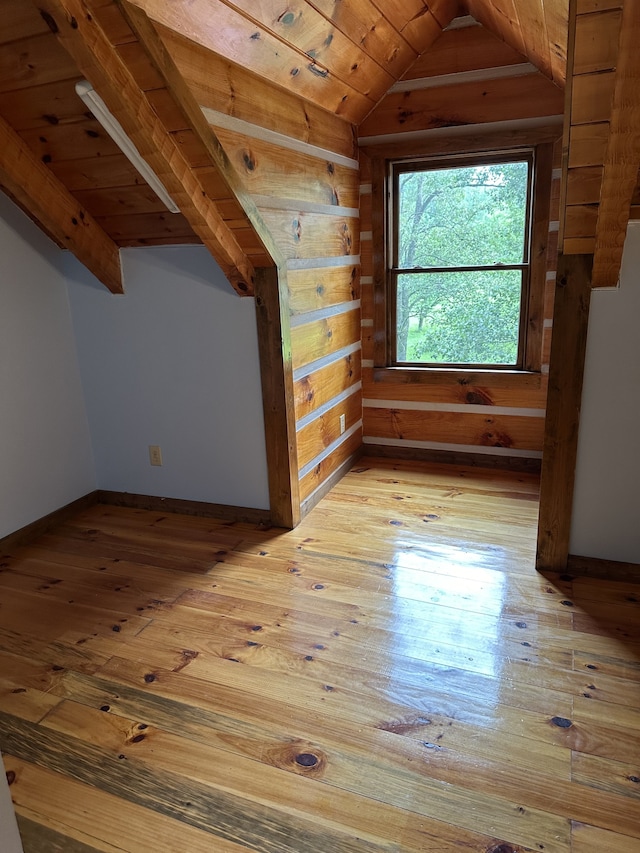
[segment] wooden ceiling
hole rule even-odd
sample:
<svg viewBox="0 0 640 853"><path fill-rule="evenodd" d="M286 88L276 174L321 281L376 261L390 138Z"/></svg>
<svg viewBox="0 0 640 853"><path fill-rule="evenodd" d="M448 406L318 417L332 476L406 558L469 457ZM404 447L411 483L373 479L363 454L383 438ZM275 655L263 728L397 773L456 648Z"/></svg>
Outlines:
<svg viewBox="0 0 640 853"><path fill-rule="evenodd" d="M254 84L256 123L267 113L286 131L304 138L305 125L315 125L328 137L356 138L337 129L361 125L388 91L433 44L456 16L471 15L561 88L565 83L568 0L290 0L37 0L0 0L0 135L0 183L60 245L70 248L114 292L121 290L118 247L197 242L208 246L239 293L251 293L255 268L281 263L279 254L252 201L199 108L224 63ZM85 77L92 83L177 202L182 213L170 214L75 94L75 83ZM582 12L620 11L622 1L576 0ZM605 132L618 126L623 111L617 110ZM599 44L605 38L596 30L591 37ZM620 104L625 104L629 93L619 92ZM617 55L617 34L611 43Z"/></svg>

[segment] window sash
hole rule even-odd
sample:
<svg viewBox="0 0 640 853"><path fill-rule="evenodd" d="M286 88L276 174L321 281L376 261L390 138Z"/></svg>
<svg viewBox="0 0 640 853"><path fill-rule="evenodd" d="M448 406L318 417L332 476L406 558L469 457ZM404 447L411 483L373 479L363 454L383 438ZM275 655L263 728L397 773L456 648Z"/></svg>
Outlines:
<svg viewBox="0 0 640 853"><path fill-rule="evenodd" d="M392 366L431 368L465 368L499 370L522 369L525 362L527 343L527 318L530 295L530 257L532 233L535 166L534 149L527 149L511 152L500 151L477 156L455 156L433 159L417 158L399 161L388 161L390 191L388 195L387 220L387 231L388 245L386 255L389 265L387 271L387 338L388 350L387 365ZM526 162L528 166L523 249L523 263L505 263L436 267L415 267L405 268L397 265L399 242L400 176L408 172L427 172L437 169L452 169L515 162ZM460 272L514 270L522 270L517 357L516 363L504 364L481 364L473 362L421 362L401 361L397 360L397 280L400 275Z"/></svg>
<svg viewBox="0 0 640 853"><path fill-rule="evenodd" d="M528 264L483 267L439 268L396 270L390 270L388 278L388 320L390 355L389 364L393 367L398 367L482 369L493 370L508 370L521 369L524 362L526 346L526 336L524 332L528 309L528 299L530 280ZM507 363L459 362L435 362L399 360L397 356L397 301L398 279L400 275L484 271L506 271L510 269L521 270L520 297L517 356L515 361Z"/></svg>

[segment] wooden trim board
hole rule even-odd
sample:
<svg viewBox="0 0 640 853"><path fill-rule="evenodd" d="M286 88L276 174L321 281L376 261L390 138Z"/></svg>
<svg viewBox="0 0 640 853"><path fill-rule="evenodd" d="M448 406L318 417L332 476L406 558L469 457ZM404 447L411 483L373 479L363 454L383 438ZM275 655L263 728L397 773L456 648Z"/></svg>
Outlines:
<svg viewBox="0 0 640 853"><path fill-rule="evenodd" d="M255 282L255 299L261 374L271 513L272 524L292 529L300 522L300 502L296 437L294 385L287 281L285 268L257 268Z"/></svg>
<svg viewBox="0 0 640 853"><path fill-rule="evenodd" d="M328 494L331 490L351 469L362 456L368 448L361 446L356 452L352 454L313 492L301 503L301 518L303 518L317 505L320 500Z"/></svg>
<svg viewBox="0 0 640 853"><path fill-rule="evenodd" d="M48 514L32 522L0 539L0 553L5 553L32 541L45 534L49 530L75 514L99 502L97 489Z"/></svg>
<svg viewBox="0 0 640 853"><path fill-rule="evenodd" d="M120 506L193 516L214 518L248 523L267 527L271 527L271 514L269 510L242 507L206 502L106 490L95 490L80 498L0 539L0 555L32 542L69 518L86 509L97 504Z"/></svg>
<svg viewBox="0 0 640 853"><path fill-rule="evenodd" d="M554 313L554 332L551 345L547 407L541 476L540 509L536 566L538 570L551 569L562 572L566 567L568 556L582 390L591 289L592 255L559 255Z"/></svg>
<svg viewBox="0 0 640 853"><path fill-rule="evenodd" d="M539 458L508 456L502 456L426 448L401 447L366 443L363 448L364 455L369 456L442 463L457 465L534 473L540 473L541 462Z"/></svg>
<svg viewBox="0 0 640 853"><path fill-rule="evenodd" d="M573 576L581 576L618 581L640 583L640 564L616 561L569 554L566 570Z"/></svg>
<svg viewBox="0 0 640 853"><path fill-rule="evenodd" d="M98 490L97 495L97 503L185 515L218 519L256 524L265 527L271 526L271 515L269 510L234 506L201 501L196 501L106 490Z"/></svg>

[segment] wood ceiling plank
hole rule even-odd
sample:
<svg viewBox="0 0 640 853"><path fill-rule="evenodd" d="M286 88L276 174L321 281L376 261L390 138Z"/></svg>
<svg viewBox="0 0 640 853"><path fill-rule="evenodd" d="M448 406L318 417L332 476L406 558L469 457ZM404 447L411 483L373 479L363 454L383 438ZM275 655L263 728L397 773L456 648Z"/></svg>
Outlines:
<svg viewBox="0 0 640 853"><path fill-rule="evenodd" d="M144 245L147 239L186 238L193 236L192 228L186 218L180 214L173 214L165 209L161 212L132 214L126 213L121 215L97 217L97 220L118 245L131 245L135 244Z"/></svg>
<svg viewBox="0 0 640 853"><path fill-rule="evenodd" d="M416 51L420 54L429 49L441 34L444 28L432 14L423 12L419 17L409 21L406 25L401 28L400 33L411 45Z"/></svg>
<svg viewBox="0 0 640 853"><path fill-rule="evenodd" d="M74 62L56 41L51 32L13 42L0 47L0 92L14 91L71 78L77 78L78 72Z"/></svg>
<svg viewBox="0 0 640 853"><path fill-rule="evenodd" d="M33 5L29 2L15 2L15 0L0 0L0 20L2 24L0 31L0 44L41 34L48 33L48 28Z"/></svg>
<svg viewBox="0 0 640 853"><path fill-rule="evenodd" d="M144 185L144 181L127 158L122 153L99 157L88 157L67 161L52 161L49 165L51 170L70 191L97 189L112 187L131 186L135 184Z"/></svg>
<svg viewBox="0 0 640 853"><path fill-rule="evenodd" d="M470 124L544 116L559 115L563 110L563 97L559 89L541 74L537 73L525 77L505 78L461 84L455 87L444 86L389 94L359 128L361 142L367 136Z"/></svg>
<svg viewBox="0 0 640 853"><path fill-rule="evenodd" d="M399 33L410 22L428 15L428 7L424 0L373 0L373 3Z"/></svg>
<svg viewBox="0 0 640 853"><path fill-rule="evenodd" d="M361 45L349 39L323 16L303 0L292 0L284 12L281 0L226 0L228 4L260 26L267 28L273 35L290 44L327 69L334 76L376 101L383 96L396 79L390 72L375 61L363 50Z"/></svg>
<svg viewBox="0 0 640 853"><path fill-rule="evenodd" d="M565 86L566 80L569 0L543 0L544 12L549 43L551 65L554 82L561 87Z"/></svg>
<svg viewBox="0 0 640 853"><path fill-rule="evenodd" d="M527 0L527 3L519 3L515 5L520 27L527 47L527 53L533 64L549 77L554 78L552 66L544 4L542 0Z"/></svg>
<svg viewBox="0 0 640 853"><path fill-rule="evenodd" d="M544 73L558 85L564 85L566 67L566 44L568 15L567 0L529 0L525 3L514 0L468 0L467 4L470 12L475 18L502 38L514 48L523 54Z"/></svg>
<svg viewBox="0 0 640 853"><path fill-rule="evenodd" d="M447 27L454 18L466 15L465 3L460 0L433 0L425 4L431 13L443 29Z"/></svg>
<svg viewBox="0 0 640 853"><path fill-rule="evenodd" d="M188 4L168 4L158 0L134 0L136 4L153 20L243 67L248 67L257 74L350 121L357 122L373 108L375 101L334 76L324 65L311 60L304 53L285 44L265 29L261 28L221 0L193 0Z"/></svg>
<svg viewBox="0 0 640 853"><path fill-rule="evenodd" d="M80 122L86 119L88 111L75 92L75 79L68 79L22 90L0 93L0 114L5 116L15 130L19 131L36 128Z"/></svg>
<svg viewBox="0 0 640 853"><path fill-rule="evenodd" d="M10 193L44 228L60 244L67 248L113 293L123 293L123 288L119 253L118 248L87 210L83 208L46 166L40 160L4 119L0 118L0 181Z"/></svg>
<svg viewBox="0 0 640 853"><path fill-rule="evenodd" d="M72 124L51 125L45 128L33 128L19 132L22 137L45 163L58 162L88 157L107 157L119 153L119 148L97 121L91 118Z"/></svg>
<svg viewBox="0 0 640 853"><path fill-rule="evenodd" d="M629 1L625 3L620 30L620 39L608 143L606 148L598 218L592 283L594 287L612 287L617 286L631 202L637 182L640 159L640 68L637 58L637 51L640 40L640 4Z"/></svg>
<svg viewBox="0 0 640 853"><path fill-rule="evenodd" d="M165 234L159 237L153 237L122 239L118 242L119 247L124 248L130 248L177 245L181 246L186 245L202 245L201 239L190 230L187 234Z"/></svg>
<svg viewBox="0 0 640 853"><path fill-rule="evenodd" d="M459 12L459 0L438 0L428 4L422 0L373 0L375 5L399 34L420 54L429 48L439 36L443 30Z"/></svg>
<svg viewBox="0 0 640 853"><path fill-rule="evenodd" d="M348 4L335 2L335 0L306 0L307 4L319 11L355 44L361 45L363 50L397 79L416 57L417 53L409 44L391 25L370 0L351 0Z"/></svg>
<svg viewBox="0 0 640 853"><path fill-rule="evenodd" d="M230 197L239 203L243 214L265 247L269 256L267 266L273 264L282 265L283 259L250 194L235 167L231 164L221 143L205 118L199 105L180 73L171 56L147 15L135 5L124 0L117 0L128 23L135 33L149 60L175 103L181 110L189 128L180 134L192 134L207 156L207 165L213 164L228 187Z"/></svg>
<svg viewBox="0 0 640 853"><path fill-rule="evenodd" d="M531 59L520 24L514 0L467 0L467 4L470 14L483 25L502 39L523 55Z"/></svg>
<svg viewBox="0 0 640 853"><path fill-rule="evenodd" d="M418 58L404 75L402 79L414 79L463 72L480 69L513 65L526 62L526 58L483 26L471 26L444 31L433 45Z"/></svg>
<svg viewBox="0 0 640 853"><path fill-rule="evenodd" d="M552 120L549 125L523 129L497 130L487 131L480 125L462 136L455 132L448 136L438 135L431 138L425 137L420 143L420 151L423 156L441 156L452 154L472 153L502 149L529 147L542 143L556 142L562 131L558 120ZM397 158L415 156L416 145L414 141L385 142L382 147L385 157ZM362 152L374 158L379 156L380 148L376 145L367 146L364 138L361 147Z"/></svg>
<svg viewBox="0 0 640 853"><path fill-rule="evenodd" d="M262 78L160 25L158 30L179 70L201 105L300 140L353 158L356 154L354 130L351 124Z"/></svg>
<svg viewBox="0 0 640 853"><path fill-rule="evenodd" d="M175 141L154 112L136 81L101 28L96 17L82 0L40 0L40 8L58 39L74 59L81 71L94 86L173 198L193 230L210 250L233 286L241 294L250 294L255 273L253 266L192 172Z"/></svg>
<svg viewBox="0 0 640 853"><path fill-rule="evenodd" d="M138 185L104 188L98 189L80 190L73 193L74 197L84 206L91 211L96 218L103 217L131 215L153 213L166 213L166 207L150 187L145 184Z"/></svg>

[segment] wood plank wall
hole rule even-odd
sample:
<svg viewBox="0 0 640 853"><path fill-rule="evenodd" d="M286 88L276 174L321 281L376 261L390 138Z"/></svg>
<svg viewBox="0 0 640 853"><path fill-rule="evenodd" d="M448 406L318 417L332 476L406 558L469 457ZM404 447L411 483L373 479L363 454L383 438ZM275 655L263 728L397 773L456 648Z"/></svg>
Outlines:
<svg viewBox="0 0 640 853"><path fill-rule="evenodd" d="M458 373L437 373L429 384L398 381L374 379L373 354L374 295L372 253L371 190L371 161L367 153L361 152L362 359L364 442L369 450L457 460L481 453L483 463L537 468L542 453L548 366L552 331L560 188L560 144L555 146L548 244L541 361L543 373L516 376L502 373L462 376ZM392 91L360 128L360 143L370 155L391 149L420 152L420 140L446 133L435 128L469 125L469 134L481 134L483 126L507 131L530 127L545 120L558 121L558 137L564 97L559 89L527 64L526 59L470 19L467 26L446 30L425 56L418 59L396 91ZM453 153L450 133L445 153Z"/></svg>
<svg viewBox="0 0 640 853"><path fill-rule="evenodd" d="M575 40L570 54L573 66L568 111L567 145L564 154L567 169L564 212L565 218L561 226L564 254L594 253L596 243L595 238L607 141L609 134L623 2L596 3L589 0L580 0L576 6Z"/></svg>
<svg viewBox="0 0 640 853"><path fill-rule="evenodd" d="M345 468L362 445L359 219L359 168L352 125L307 103L306 110L296 97L269 85L235 65L207 54L205 67L198 61L198 51L173 41L172 52L195 93L226 152L242 178L286 260L289 302L300 490L303 514L321 495L328 484ZM340 415L345 419L345 432L340 432Z"/></svg>

